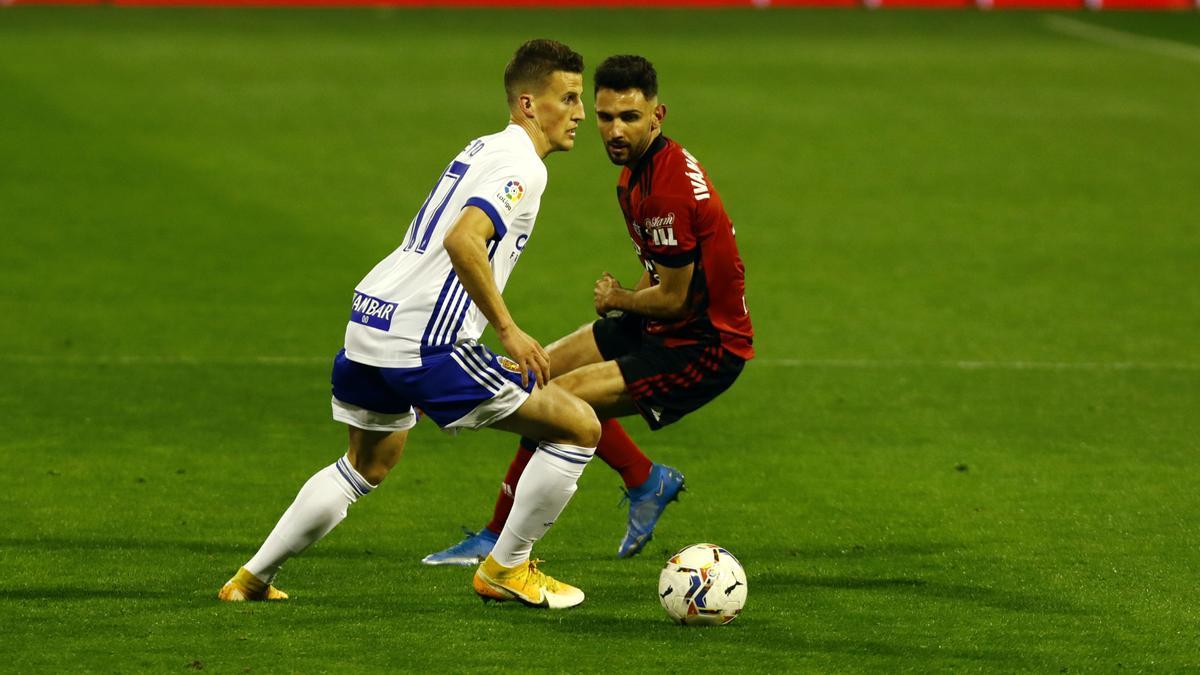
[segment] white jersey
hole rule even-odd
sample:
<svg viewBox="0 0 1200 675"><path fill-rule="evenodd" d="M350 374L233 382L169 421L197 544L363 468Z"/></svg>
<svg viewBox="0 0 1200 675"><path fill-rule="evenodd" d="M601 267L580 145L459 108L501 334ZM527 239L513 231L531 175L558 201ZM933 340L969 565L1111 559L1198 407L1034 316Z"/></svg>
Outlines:
<svg viewBox="0 0 1200 675"><path fill-rule="evenodd" d="M346 355L353 361L378 367L407 368L422 366L425 358L449 352L458 343L479 338L488 322L471 300L454 271L442 240L465 206L477 206L491 217L496 233L486 246L496 286L502 291L532 231L547 181L546 169L525 130L512 123L504 131L474 140L446 168L412 221L401 246L374 267L356 286L345 338Z"/></svg>

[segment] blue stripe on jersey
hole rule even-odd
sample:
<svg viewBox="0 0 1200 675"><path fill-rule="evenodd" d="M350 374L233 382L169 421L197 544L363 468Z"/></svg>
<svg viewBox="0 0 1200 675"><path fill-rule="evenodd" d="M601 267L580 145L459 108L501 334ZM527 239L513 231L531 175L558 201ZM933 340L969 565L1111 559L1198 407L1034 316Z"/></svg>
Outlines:
<svg viewBox="0 0 1200 675"><path fill-rule="evenodd" d="M455 342L457 335L465 321L465 319L470 310L472 303L471 299L467 297L465 302L458 313L448 337L447 343L451 344Z"/></svg>
<svg viewBox="0 0 1200 675"><path fill-rule="evenodd" d="M484 211L492 222L495 230L495 234L493 238L498 241L503 238L507 231L507 227L500 215L493 205L488 201L479 197L472 197L467 200L465 206L474 206Z"/></svg>
<svg viewBox="0 0 1200 675"><path fill-rule="evenodd" d="M423 356L434 351L442 351L444 350L429 349L434 346L431 342L435 326L439 321L448 296L453 290L462 288L458 281L456 273L452 270L447 276L423 334L421 344L421 352Z"/></svg>
<svg viewBox="0 0 1200 675"><path fill-rule="evenodd" d="M464 293L466 300L457 311L457 318L451 322L453 326L449 334L445 338L445 344L452 344L456 342L456 338L466 318L473 303L470 297ZM499 243L499 239L494 239L489 243L488 250L488 257L489 261L493 260L494 256L498 249Z"/></svg>
<svg viewBox="0 0 1200 675"><path fill-rule="evenodd" d="M455 272L451 271L442 289L422 338L422 355L438 351L437 347L446 346L454 344L473 302L458 279ZM493 259L499 247L499 240L492 240L488 245L487 251L489 262Z"/></svg>
<svg viewBox="0 0 1200 675"><path fill-rule="evenodd" d="M455 286L451 293L435 326L429 342L433 345L452 344L451 327L454 321L454 317L465 314L466 306L470 303L470 299L461 283L456 281Z"/></svg>

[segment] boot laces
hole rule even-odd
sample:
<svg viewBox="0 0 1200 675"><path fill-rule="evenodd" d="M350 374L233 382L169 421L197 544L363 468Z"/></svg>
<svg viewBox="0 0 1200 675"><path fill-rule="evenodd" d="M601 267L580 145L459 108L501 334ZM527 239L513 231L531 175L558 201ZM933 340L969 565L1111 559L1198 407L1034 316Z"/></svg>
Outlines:
<svg viewBox="0 0 1200 675"><path fill-rule="evenodd" d="M545 562L540 559L530 559L526 567L525 583L529 585L534 585L542 587L550 592L555 592L559 589L556 580L544 573L537 567L538 563Z"/></svg>

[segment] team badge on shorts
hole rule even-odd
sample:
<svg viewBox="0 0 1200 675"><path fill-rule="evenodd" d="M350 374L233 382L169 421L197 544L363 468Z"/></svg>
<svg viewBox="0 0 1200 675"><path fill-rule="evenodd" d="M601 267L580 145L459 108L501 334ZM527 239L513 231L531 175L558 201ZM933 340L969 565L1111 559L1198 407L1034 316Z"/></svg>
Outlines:
<svg viewBox="0 0 1200 675"><path fill-rule="evenodd" d="M521 373L519 364L508 357L497 355L497 361L504 369L514 373Z"/></svg>
<svg viewBox="0 0 1200 675"><path fill-rule="evenodd" d="M507 182L496 196L500 203L505 209L507 213L511 213L519 201L523 198L525 191L524 186L518 181L514 179Z"/></svg>

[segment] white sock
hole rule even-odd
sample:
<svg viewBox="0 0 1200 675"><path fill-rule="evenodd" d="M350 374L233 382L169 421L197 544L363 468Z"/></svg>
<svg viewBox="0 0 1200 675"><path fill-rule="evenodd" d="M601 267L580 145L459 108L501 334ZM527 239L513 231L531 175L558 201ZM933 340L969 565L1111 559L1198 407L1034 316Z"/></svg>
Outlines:
<svg viewBox="0 0 1200 675"><path fill-rule="evenodd" d="M506 523L490 555L504 567L514 567L528 560L534 543L542 537L561 513L576 490L577 481L596 449L569 445L542 442L530 460L516 486L513 505Z"/></svg>
<svg viewBox="0 0 1200 675"><path fill-rule="evenodd" d="M349 506L376 487L367 482L352 466L347 456L320 470L306 482L291 505L282 516L257 553L243 567L265 582L270 583L283 563L322 538L345 518Z"/></svg>

